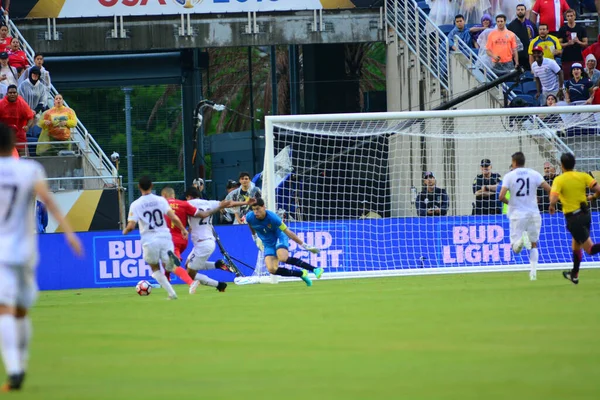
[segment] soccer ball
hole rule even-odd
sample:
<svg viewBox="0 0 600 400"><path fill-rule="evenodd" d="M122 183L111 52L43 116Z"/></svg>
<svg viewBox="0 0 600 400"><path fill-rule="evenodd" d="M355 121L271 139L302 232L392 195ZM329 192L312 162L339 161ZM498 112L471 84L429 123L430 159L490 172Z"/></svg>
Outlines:
<svg viewBox="0 0 600 400"><path fill-rule="evenodd" d="M152 287L150 283L146 280L142 280L137 283L136 288L136 292L141 296L147 296L151 294Z"/></svg>

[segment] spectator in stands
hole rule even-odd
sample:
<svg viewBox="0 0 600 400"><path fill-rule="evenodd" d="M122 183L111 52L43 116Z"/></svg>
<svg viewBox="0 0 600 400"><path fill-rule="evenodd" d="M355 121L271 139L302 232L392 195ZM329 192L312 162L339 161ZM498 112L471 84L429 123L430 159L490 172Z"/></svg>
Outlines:
<svg viewBox="0 0 600 400"><path fill-rule="evenodd" d="M539 35L530 41L528 52L531 65L533 62L533 47L539 47L543 49L545 58L557 61L557 63L561 63L560 62L559 58L562 52L562 47L558 38L554 36L548 34L548 26L545 24L539 24Z"/></svg>
<svg viewBox="0 0 600 400"><path fill-rule="evenodd" d="M501 183L501 176L497 173L492 173L492 164L490 159L482 159L480 164L482 173L476 177L473 183L473 192L475 196L475 201L473 204L473 215L489 215L498 214L502 211L497 205L496 189L490 191L490 188L497 184Z"/></svg>
<svg viewBox="0 0 600 400"><path fill-rule="evenodd" d="M29 105L31 109L38 113L44 112L48 109L47 105L48 97L48 89L40 80L41 72L37 65L29 69L29 77L20 84L18 88L20 94Z"/></svg>
<svg viewBox="0 0 600 400"><path fill-rule="evenodd" d="M455 27L449 32L448 36L449 40L449 44L453 51L458 51L458 45L454 43L454 38L457 36L466 44L470 47L474 47L472 45L471 36L469 30L465 28L465 20L463 15L459 14L455 16Z"/></svg>
<svg viewBox="0 0 600 400"><path fill-rule="evenodd" d="M538 36L537 28L530 20L526 18L526 6L523 4L518 4L516 8L516 18L506 27L517 36L523 45L523 49L518 52L519 63L526 71L531 69L528 51L530 42L534 37Z"/></svg>
<svg viewBox="0 0 600 400"><path fill-rule="evenodd" d="M230 192L225 200L240 201L244 201L253 198L257 199L262 197L261 191L251 180L251 175L247 172L240 172L239 179L240 187ZM249 206L242 206L234 210L235 218L234 224L246 224L245 218L246 214L251 210Z"/></svg>
<svg viewBox="0 0 600 400"><path fill-rule="evenodd" d="M225 224L232 224L235 218L234 210L227 208L222 208L220 218L220 223ZM224 199L234 190L240 186L239 182L233 180L229 180L226 186L226 195Z"/></svg>
<svg viewBox="0 0 600 400"><path fill-rule="evenodd" d="M574 63L583 63L584 59L582 53L583 49L588 45L588 39L585 27L575 22L576 16L576 10L570 9L566 11L565 16L567 20L567 24L561 27L558 34L563 49L561 57L561 61L563 72L565 79L571 79L571 65Z"/></svg>
<svg viewBox="0 0 600 400"><path fill-rule="evenodd" d="M64 100L62 94L57 94L54 99L54 106L43 113L42 118L38 121L38 126L42 128L42 132L39 138L39 142L61 142L70 141L71 137L71 130L77 126L77 118L75 112L70 108L64 105ZM62 150L71 150L71 144L67 144L59 143L50 145L41 143L37 145L36 153L39 155L56 155Z"/></svg>
<svg viewBox="0 0 600 400"><path fill-rule="evenodd" d="M600 93L599 86L594 86L592 89L592 94L591 96L586 103L588 104L599 105L600 105Z"/></svg>
<svg viewBox="0 0 600 400"><path fill-rule="evenodd" d="M549 196L547 192L538 186L537 191L538 205L539 211L544 213L548 213L548 207L550 203ZM551 186L556 176L556 169L551 162L548 161L544 163L544 181Z"/></svg>
<svg viewBox="0 0 600 400"><path fill-rule="evenodd" d="M446 25L452 23L453 19L457 12L456 7L456 1L446 0L426 0L430 8L430 12L429 16L436 25Z"/></svg>
<svg viewBox="0 0 600 400"><path fill-rule="evenodd" d="M4 7L3 5L4 11L4 15L7 16L8 16L9 13L10 3L11 0L4 0Z"/></svg>
<svg viewBox="0 0 600 400"><path fill-rule="evenodd" d="M10 85L7 90L7 94L0 102L0 122L1 122L16 130L17 142L23 143L26 142L26 132L33 125L35 115L28 105L18 94L16 85ZM16 145L20 155L25 155L26 151L26 145Z"/></svg>
<svg viewBox="0 0 600 400"><path fill-rule="evenodd" d="M419 216L443 216L447 214L449 202L449 199L445 189L440 188L436 186L436 179L433 172L425 172L423 175L424 186L421 192L416 196L416 208Z"/></svg>
<svg viewBox="0 0 600 400"><path fill-rule="evenodd" d="M587 47L583 52L583 56L584 58L588 56L589 54L593 54L596 60L600 60L600 35L599 33L596 43L593 44Z"/></svg>
<svg viewBox="0 0 600 400"><path fill-rule="evenodd" d="M597 85L600 81L600 71L596 68L597 64L597 60L593 54L588 54L585 60L586 63L586 67L585 71L594 86Z"/></svg>
<svg viewBox="0 0 600 400"><path fill-rule="evenodd" d="M17 69L20 75L23 70L27 68L29 64L26 53L21 49L20 42L19 38L13 38L9 47L7 51L9 58L9 64Z"/></svg>
<svg viewBox="0 0 600 400"><path fill-rule="evenodd" d="M593 85L583 70L583 66L579 63L574 63L571 67L571 73L573 78L565 82L565 95L567 103L576 105L583 104L590 98L591 92Z"/></svg>
<svg viewBox="0 0 600 400"><path fill-rule="evenodd" d="M467 22L471 23L475 23L480 20L483 15L487 13L491 13L492 8L491 4L489 0L458 0L459 3L457 11L462 13L465 17Z"/></svg>
<svg viewBox="0 0 600 400"><path fill-rule="evenodd" d="M536 98L540 103L540 105L545 105L548 94L553 94L557 96L559 92L563 92L563 86L564 82L563 73L561 69L555 61L544 57L544 49L538 46L532 49L534 63L531 65L537 88Z"/></svg>
<svg viewBox="0 0 600 400"><path fill-rule="evenodd" d="M50 75L46 68L43 66L44 62L44 58L43 54L36 53L34 57L34 65L26 69L21 75L19 79L19 84L27 79L29 75L29 71L34 67L38 67L41 72L40 78L40 82L50 90L51 84L51 80Z"/></svg>
<svg viewBox="0 0 600 400"><path fill-rule="evenodd" d="M17 85L18 79L18 74L17 70L9 65L8 56L7 52L0 52L0 93L3 98L9 85Z"/></svg>
<svg viewBox="0 0 600 400"><path fill-rule="evenodd" d="M474 47L479 48L480 46L478 40L483 31L487 29L493 28L493 24L491 16L488 14L484 14L481 19L480 24L477 24L469 29Z"/></svg>
<svg viewBox="0 0 600 400"><path fill-rule="evenodd" d="M12 39L13 38L9 36L9 31L8 26L4 25L0 25L0 51L4 51L10 46Z"/></svg>
<svg viewBox="0 0 600 400"><path fill-rule="evenodd" d="M570 7L566 1L567 0L556 0L552 1L546 0L536 0L531 13L530 17L533 23L538 25L538 27L543 24L547 26L549 34L556 35L563 24L564 24L563 19L564 14Z"/></svg>
<svg viewBox="0 0 600 400"><path fill-rule="evenodd" d="M508 73L519 66L518 55L517 40L515 34L506 28L506 16L501 14L496 17L496 29L490 32L487 38L486 51L492 62L492 70L499 76Z"/></svg>

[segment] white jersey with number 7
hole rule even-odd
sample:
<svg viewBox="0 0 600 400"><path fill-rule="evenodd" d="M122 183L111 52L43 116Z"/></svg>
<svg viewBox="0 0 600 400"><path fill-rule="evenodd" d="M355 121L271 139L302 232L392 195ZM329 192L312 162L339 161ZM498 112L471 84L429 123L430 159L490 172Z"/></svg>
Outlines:
<svg viewBox="0 0 600 400"><path fill-rule="evenodd" d="M537 199L537 189L544 181L543 176L538 172L529 168L516 168L504 177L502 186L507 188L510 193L508 213L509 218L513 215L522 215L534 213L539 214Z"/></svg>
<svg viewBox="0 0 600 400"><path fill-rule="evenodd" d="M138 223L141 237L141 242L144 243L155 238L163 237L168 238L172 238L165 218L167 212L171 209L167 201L163 197L152 194L148 194L140 197L131 204L128 220Z"/></svg>

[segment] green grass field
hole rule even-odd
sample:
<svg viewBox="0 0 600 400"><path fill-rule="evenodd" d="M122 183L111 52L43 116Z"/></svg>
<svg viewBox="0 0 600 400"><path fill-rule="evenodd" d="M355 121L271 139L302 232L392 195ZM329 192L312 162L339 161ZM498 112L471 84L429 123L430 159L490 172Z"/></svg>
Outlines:
<svg viewBox="0 0 600 400"><path fill-rule="evenodd" d="M527 272L408 277L317 282L309 289L302 282L273 285L230 286L225 294L202 286L194 297L182 286L175 288L181 295L179 301L166 301L164 290L155 290L149 298L138 297L133 288L119 289L43 292L32 314L35 330L29 374L24 391L8 398L56 400L80 399L397 399L600 399L600 271L583 271L579 287L564 280L558 271L539 273L537 282L529 282Z"/></svg>

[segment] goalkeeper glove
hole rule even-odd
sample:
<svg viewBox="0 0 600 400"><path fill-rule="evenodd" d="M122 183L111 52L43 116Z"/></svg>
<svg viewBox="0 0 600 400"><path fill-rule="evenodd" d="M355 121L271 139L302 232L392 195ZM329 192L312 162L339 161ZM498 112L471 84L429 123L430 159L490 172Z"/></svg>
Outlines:
<svg viewBox="0 0 600 400"><path fill-rule="evenodd" d="M264 251L264 246L262 240L255 234L253 234L252 237L253 240L260 251Z"/></svg>
<svg viewBox="0 0 600 400"><path fill-rule="evenodd" d="M316 254L320 253L321 250L319 248L309 245L305 243L304 243L300 246L304 249L314 254Z"/></svg>

